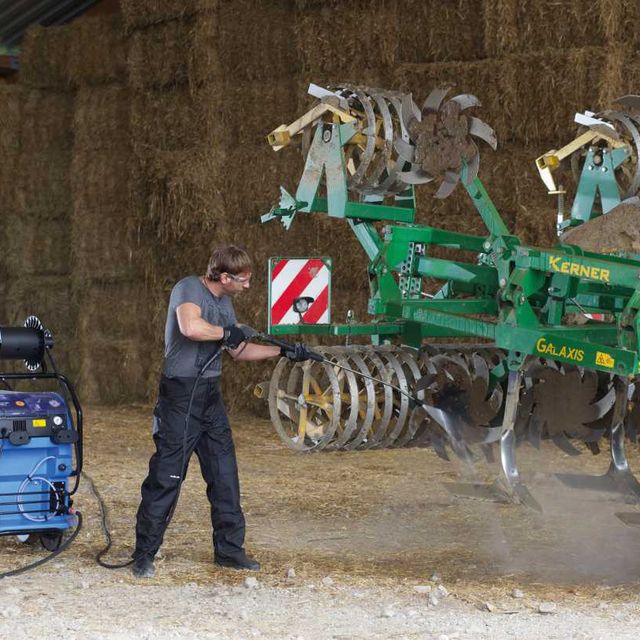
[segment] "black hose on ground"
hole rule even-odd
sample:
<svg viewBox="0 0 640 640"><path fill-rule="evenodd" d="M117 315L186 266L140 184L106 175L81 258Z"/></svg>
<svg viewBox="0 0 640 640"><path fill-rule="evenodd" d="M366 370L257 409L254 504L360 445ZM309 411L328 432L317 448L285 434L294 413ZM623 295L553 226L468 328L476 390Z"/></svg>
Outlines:
<svg viewBox="0 0 640 640"><path fill-rule="evenodd" d="M19 575L42 565L51 560L66 550L75 539L79 533L82 527L82 515L80 511L73 511L77 518L77 524L71 536L54 551L44 558L23 567L2 573L0 573L0 579L13 576ZM20 532L16 532L18 535Z"/></svg>
<svg viewBox="0 0 640 640"><path fill-rule="evenodd" d="M89 485L92 493L96 499L100 509L100 522L102 531L106 541L105 547L95 555L95 559L97 563L104 568L109 569L117 569L124 568L132 564L135 561L132 559L124 563L116 564L109 563L101 559L110 551L112 544L112 539L108 524L108 514L106 505L92 477L83 470L82 475Z"/></svg>

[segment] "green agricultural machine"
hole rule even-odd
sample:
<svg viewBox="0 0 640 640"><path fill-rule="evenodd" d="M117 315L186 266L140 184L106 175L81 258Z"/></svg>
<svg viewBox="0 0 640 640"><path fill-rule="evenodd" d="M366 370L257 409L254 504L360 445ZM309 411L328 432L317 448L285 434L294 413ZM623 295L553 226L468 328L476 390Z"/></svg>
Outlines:
<svg viewBox="0 0 640 640"><path fill-rule="evenodd" d="M547 189L559 196L559 243L551 249L523 245L509 230L478 177L479 159L477 139L496 149L494 130L472 114L480 104L472 94L449 97L450 87L435 89L419 108L410 94L345 85L323 88L311 84L309 91L318 103L295 122L278 127L267 138L274 151L297 145L303 151L305 167L294 195L281 188L281 199L261 221L279 221L288 229L296 217L313 213L343 219L352 229L368 260L370 295L367 307L373 321L317 324L295 322L269 327L272 335L344 336L346 345L317 348L324 360L294 364L282 358L262 394L267 395L273 424L286 445L297 451L429 446L447 460L451 452L467 461L493 456L497 444L503 477L490 487L460 485L460 492L538 505L521 480L516 463L516 444L550 439L569 454L578 454L585 446L596 454L604 437L611 441L610 472L593 482L640 498L640 488L625 458L625 430L634 438L635 380L640 368L640 261L631 230L617 245L611 230L625 224L640 237L640 212L635 197L640 187L640 99L629 95L619 101L623 111L578 114L577 120L584 130L575 141L536 160ZM482 236L415 224L417 185L434 184L436 198L446 198L456 187L465 189L487 230ZM577 192L569 218L563 216L564 189L555 186L554 171L570 160L577 177ZM442 257L442 249L461 251L459 260ZM366 344L352 344L355 336L366 337ZM564 476L566 483L582 481L581 477ZM593 224L597 233L578 235ZM589 249L589 244L607 244L606 248Z"/></svg>

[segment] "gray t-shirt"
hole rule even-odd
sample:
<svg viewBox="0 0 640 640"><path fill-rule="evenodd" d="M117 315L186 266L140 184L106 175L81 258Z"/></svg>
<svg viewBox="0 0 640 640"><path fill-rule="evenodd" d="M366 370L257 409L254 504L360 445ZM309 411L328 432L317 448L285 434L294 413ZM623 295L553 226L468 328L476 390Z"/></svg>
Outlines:
<svg viewBox="0 0 640 640"><path fill-rule="evenodd" d="M200 307L203 319L213 325L224 327L236 323L236 318L231 299L227 296L217 297L208 290L198 276L189 276L178 282L174 287L171 293L165 329L165 344L164 375L172 377L196 377L200 369L205 363L221 346L220 341L194 341L187 338L180 332L176 311L177 307L185 303L192 303ZM205 377L221 376L221 357L218 357L202 376Z"/></svg>

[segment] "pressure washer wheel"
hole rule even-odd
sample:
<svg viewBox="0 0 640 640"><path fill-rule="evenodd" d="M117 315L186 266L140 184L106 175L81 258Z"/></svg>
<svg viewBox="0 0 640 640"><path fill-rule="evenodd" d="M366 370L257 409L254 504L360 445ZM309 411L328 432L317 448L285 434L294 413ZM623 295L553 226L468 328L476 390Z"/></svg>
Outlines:
<svg viewBox="0 0 640 640"><path fill-rule="evenodd" d="M53 530L46 533L41 533L39 537L42 545L46 550L53 552L57 550L60 546L62 542L63 536L63 532L58 530Z"/></svg>

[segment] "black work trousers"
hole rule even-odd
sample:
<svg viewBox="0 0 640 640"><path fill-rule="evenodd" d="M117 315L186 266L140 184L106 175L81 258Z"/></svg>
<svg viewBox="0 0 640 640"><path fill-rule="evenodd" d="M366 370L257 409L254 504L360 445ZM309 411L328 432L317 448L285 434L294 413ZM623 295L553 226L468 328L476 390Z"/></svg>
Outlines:
<svg viewBox="0 0 640 640"><path fill-rule="evenodd" d="M195 451L199 461L202 475L207 485L207 496L210 503L215 558L234 558L243 552L245 532L245 520L241 509L238 471L233 440L221 395L219 378L203 378L198 381L185 440L185 426L189 402L195 378L169 378L162 375L158 400L154 412L154 439L156 450L149 463L149 472L141 487L142 500L137 513L135 558L145 557L153 558L161 546L180 484L184 479L191 454Z"/></svg>

